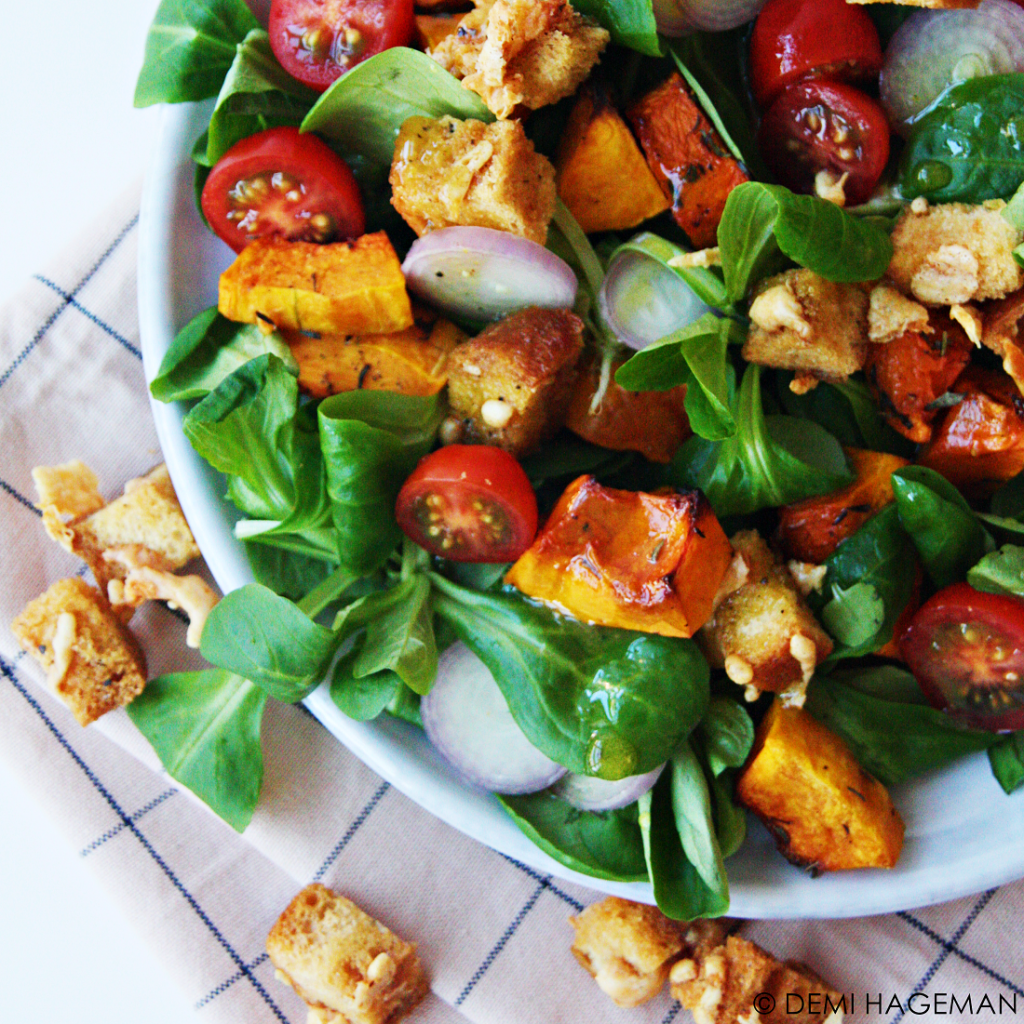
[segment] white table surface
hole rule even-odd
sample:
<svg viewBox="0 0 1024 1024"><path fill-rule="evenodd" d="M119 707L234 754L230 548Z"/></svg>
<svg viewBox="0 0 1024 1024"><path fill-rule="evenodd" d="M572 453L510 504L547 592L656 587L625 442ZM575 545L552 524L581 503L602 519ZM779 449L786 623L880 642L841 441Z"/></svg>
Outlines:
<svg viewBox="0 0 1024 1024"><path fill-rule="evenodd" d="M75 0L51 0L46 4L5 4L0 45L0 136L3 152L0 162L0 302L7 300L54 254L71 241L117 196L144 173L157 130L158 112L132 110L134 81L142 60L145 35L157 0L110 0L94 5ZM69 848L58 828L0 766L0 819L4 824L0 860L0 1021L42 1024L187 1024L197 1019L190 1004L109 900L76 850ZM116 983L111 982L110 964L117 964Z"/></svg>

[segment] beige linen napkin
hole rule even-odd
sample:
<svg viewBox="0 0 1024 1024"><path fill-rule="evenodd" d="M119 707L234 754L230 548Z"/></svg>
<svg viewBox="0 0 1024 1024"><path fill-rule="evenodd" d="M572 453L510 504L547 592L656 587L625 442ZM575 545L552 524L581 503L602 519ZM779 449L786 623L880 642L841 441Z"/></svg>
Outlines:
<svg viewBox="0 0 1024 1024"><path fill-rule="evenodd" d="M96 470L109 497L160 459L145 390L139 346L135 280L138 195L132 192L106 214L91 233L35 278L0 315L0 507L5 541L0 552L6 582L0 612L0 757L51 812L206 1020L224 1024L302 1023L306 1014L295 995L276 981L264 949L265 934L300 886L316 879L344 892L407 939L416 941L432 979L433 995L411 1017L413 1024L471 1021L477 1024L651 1024L690 1019L666 994L635 1010L617 1009L571 957L568 917L601 896L593 891L546 877L489 850L434 819L364 767L301 707L273 704L262 730L267 770L262 798L251 826L241 838L171 782L122 711L84 730L46 689L38 666L20 651L6 624L54 580L83 572L81 566L45 537L34 502L30 468L80 458ZM756 923L745 933L780 956L805 960L850 998L849 1020L941 1019L1001 1022L1024 1013L1024 959L1019 934L1024 888L1019 884L926 910L843 922ZM160 605L133 619L154 673L197 667L197 657L184 649L182 621Z"/></svg>

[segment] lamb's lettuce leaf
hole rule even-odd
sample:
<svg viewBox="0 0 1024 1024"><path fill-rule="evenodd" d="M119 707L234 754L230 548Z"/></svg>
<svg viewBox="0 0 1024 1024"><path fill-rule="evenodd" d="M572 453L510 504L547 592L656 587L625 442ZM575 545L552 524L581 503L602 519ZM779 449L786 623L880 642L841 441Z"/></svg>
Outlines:
<svg viewBox="0 0 1024 1024"><path fill-rule="evenodd" d="M660 56L662 52L653 11L652 0L575 0L573 7L581 13L594 19L610 32L613 42L652 57Z"/></svg>

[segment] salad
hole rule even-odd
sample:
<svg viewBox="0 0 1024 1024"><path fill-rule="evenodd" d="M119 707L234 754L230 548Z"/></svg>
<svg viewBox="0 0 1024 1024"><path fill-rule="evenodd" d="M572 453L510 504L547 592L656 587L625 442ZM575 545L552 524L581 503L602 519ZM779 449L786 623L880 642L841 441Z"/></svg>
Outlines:
<svg viewBox="0 0 1024 1024"><path fill-rule="evenodd" d="M248 823L260 789L259 724L267 698L301 701L327 676L334 703L359 721L388 714L422 726L463 775L496 791L517 826L562 864L603 879L650 880L661 909L678 918L724 914L729 904L726 860L743 843L746 821L736 786L768 746L764 730L786 710L822 727L878 784L891 785L983 749L1007 792L1024 780L1017 687L1024 571L1019 473L1024 457L1012 338L998 352L974 344L970 331L998 322L1015 338L1014 292L925 305L883 278L913 226L958 201L970 217L998 217L1016 248L1024 232L1019 189L1024 173L1013 119L1024 83L1014 67L943 85L906 117L871 98L883 54L827 54L773 83L750 46L782 2L740 12L733 28L715 24L669 39L694 12L610 2L579 5L612 39L599 64L627 107L677 78L712 126L704 142L750 180L731 182L710 240L663 208L632 229L582 228L583 207L560 200L544 241L474 234L482 285L421 291L413 331L449 354L450 385L427 394L355 384L313 395L302 361L321 329L296 336L206 311L181 330L151 387L157 399L192 403L184 428L195 449L224 475L257 583L226 595L204 626L201 651L215 669L155 679L129 711L171 772L238 829ZM394 142L409 119L496 122L481 98L419 49L392 45L353 64L322 92L285 72L265 32L242 4L219 0L199 9L167 1L157 14L137 102L216 100L208 130L196 146L197 193L207 197L229 154L283 160L282 138L324 142L338 206L310 208L311 243L381 234L402 256L409 289L469 246L465 234L446 246L444 228L415 237L390 204ZM559 312L578 346L575 380L588 387L582 415L626 409L602 445L565 429L510 454L499 415L482 415L467 437L457 419L456 376L504 325L545 305ZM637 577L674 551L676 617L643 620L629 601L578 610L566 568L549 554L577 504L594 498L615 510L606 532L635 551ZM795 322L781 288L807 313L818 281L896 317L904 330L862 347L862 365L786 366L771 347L771 334ZM805 641L796 677L770 679L726 624L770 577L785 591ZM874 105L908 136L881 159L847 159L834 137L858 121L839 101ZM524 124L534 151L555 159L588 86L532 113ZM799 102L812 137L791 167L760 134L777 104ZM666 454L629 428L675 402L688 425ZM887 3L874 14L893 54L912 52L914 20ZM265 204L202 202L210 226L226 232ZM676 533L636 548L638 508L670 518ZM225 179L275 190L256 164L236 164ZM301 201L300 170L280 166L282 203ZM493 309L496 276L512 304ZM987 458L964 456L964 434ZM837 85L835 61L852 70Z"/></svg>

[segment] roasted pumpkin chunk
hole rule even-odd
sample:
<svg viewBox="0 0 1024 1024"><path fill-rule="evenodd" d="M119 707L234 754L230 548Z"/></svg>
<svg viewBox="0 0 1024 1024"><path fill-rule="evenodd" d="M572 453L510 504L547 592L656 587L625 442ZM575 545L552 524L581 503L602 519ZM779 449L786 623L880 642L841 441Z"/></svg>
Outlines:
<svg viewBox="0 0 1024 1024"><path fill-rule="evenodd" d="M736 784L737 800L755 813L772 833L781 852L793 863L818 871L872 867L887 868L895 866L903 844L904 824L885 787L860 767L843 741L803 710L785 706L777 699L758 728L752 755Z"/></svg>
<svg viewBox="0 0 1024 1024"><path fill-rule="evenodd" d="M567 487L531 548L512 566L505 580L528 595L598 624L679 637L689 637L711 616L714 598L732 558L731 546L702 492L652 494L604 488L592 476L582 476Z"/></svg>
<svg viewBox="0 0 1024 1024"><path fill-rule="evenodd" d="M988 496L1000 483L1010 480L1024 469L1024 400L1014 382L1002 372L970 367L954 383L951 390L964 398L949 411L935 430L931 441L918 456L918 464L934 469L970 497L978 498Z"/></svg>
<svg viewBox="0 0 1024 1024"><path fill-rule="evenodd" d="M729 154L721 138L710 123L678 73L673 73L663 84L645 95L627 111L627 117L639 138L650 167L672 202L673 217L696 248L715 245L718 226L728 195L733 188L749 179L742 165Z"/></svg>
<svg viewBox="0 0 1024 1024"><path fill-rule="evenodd" d="M223 315L235 321L259 324L269 330L276 328L343 334L391 333L413 326L411 305L398 257L384 231L353 240L322 245L274 238L258 239L247 245L220 278L218 308Z"/></svg>
<svg viewBox="0 0 1024 1024"><path fill-rule="evenodd" d="M447 383L447 361L449 353L465 336L455 325L432 314L418 313L415 324L405 330L388 334L342 335L331 334L307 335L300 332L284 331L283 335L299 365L299 389L315 398L323 398L340 392L356 390L389 390L408 395L429 396L438 393Z"/></svg>
<svg viewBox="0 0 1024 1024"><path fill-rule="evenodd" d="M869 344L865 372L881 413L892 428L913 442L923 443L930 439L934 420L941 413L936 401L947 392L969 362L973 346L962 327L945 315L930 311L928 331L909 330L887 344Z"/></svg>
<svg viewBox="0 0 1024 1024"><path fill-rule="evenodd" d="M414 19L416 37L417 41L424 50L429 51L435 48L446 38L455 33L464 17L462 13L442 13L438 14L415 14Z"/></svg>
<svg viewBox="0 0 1024 1024"><path fill-rule="evenodd" d="M628 126L609 100L606 90L590 84L582 89L565 128L555 162L559 195L585 232L628 230L672 206L649 167Z"/></svg>
<svg viewBox="0 0 1024 1024"><path fill-rule="evenodd" d="M894 500L891 479L892 473L908 464L907 460L888 454L846 447L845 454L856 475L856 480L845 488L780 508L776 538L786 557L800 561L819 564L834 552L839 543L857 531L868 519Z"/></svg>

